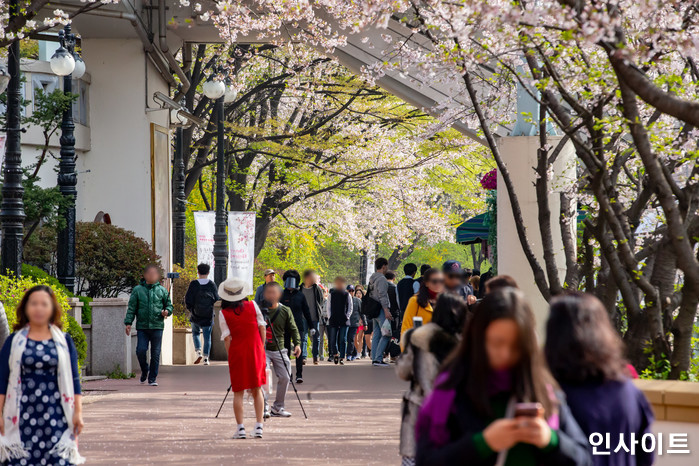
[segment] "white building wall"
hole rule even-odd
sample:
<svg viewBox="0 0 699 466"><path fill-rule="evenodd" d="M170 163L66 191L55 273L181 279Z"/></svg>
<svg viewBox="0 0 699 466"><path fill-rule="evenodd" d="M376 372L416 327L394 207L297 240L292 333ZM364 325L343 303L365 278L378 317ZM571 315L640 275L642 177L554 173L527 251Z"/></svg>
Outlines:
<svg viewBox="0 0 699 466"><path fill-rule="evenodd" d="M78 159L78 171L83 172L78 177L77 219L91 222L99 211L109 213L113 224L127 229L151 243L153 239L151 197L151 123L168 128L168 111L146 111L147 106L156 107L151 97L156 90L168 94L168 87L147 60L141 42L136 39L88 39L82 41L82 54L91 74L90 109L91 149ZM161 363L172 364L172 319L167 319L162 348ZM164 244L158 244L156 252L161 256L165 271L171 271L171 240ZM167 212L167 224L157 226L168 230L168 239L171 220L169 194L155 208ZM171 173L167 157L167 173Z"/></svg>
<svg viewBox="0 0 699 466"><path fill-rule="evenodd" d="M510 275L515 279L532 305L536 318L539 335L543 337L548 313L548 304L540 292L534 280L532 270L525 256L518 236L510 202L501 174L498 172L497 213L497 239L498 273ZM542 245L538 219L538 209L534 184L536 179L537 151L539 147L539 136L517 136L501 138L498 143L503 160L507 167L517 194L529 243L541 266L545 269ZM551 217L553 244L560 280L565 280L565 257L563 251L559 218L560 212L560 192L570 186L575 180L575 162L574 149L570 143L561 152L553 166L553 173L549 180L549 198ZM549 136L547 141L554 148L561 137ZM570 228L576 228L574 222Z"/></svg>

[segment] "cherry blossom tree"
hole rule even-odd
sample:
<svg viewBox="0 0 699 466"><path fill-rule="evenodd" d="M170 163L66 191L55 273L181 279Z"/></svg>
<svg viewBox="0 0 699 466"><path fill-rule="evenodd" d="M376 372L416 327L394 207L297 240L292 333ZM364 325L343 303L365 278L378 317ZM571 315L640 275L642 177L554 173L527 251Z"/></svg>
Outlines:
<svg viewBox="0 0 699 466"><path fill-rule="evenodd" d="M363 222L393 222L392 217L380 214L393 204L395 213L431 215L439 209L416 203L411 211L403 207L416 196L410 190L395 191L372 203L370 193L380 184L404 182L422 169L446 158L448 153L473 144L452 132L450 137L443 134L447 127L349 72L343 67L308 47L288 43L282 47L270 45L256 47L239 45L211 54L204 45L199 47L190 72L194 84L187 96L195 115L209 119L209 126L202 130L190 127L185 133L185 145L190 149L186 156L186 194L198 186L204 200L208 203L207 175L215 159L213 105L195 88L211 71L214 63L226 63L226 72L238 88L238 98L225 108L228 206L233 210L252 210L257 212L256 254L262 249L272 223L277 219L305 228L311 223L321 228L336 219L331 213L345 210L343 202L351 202L367 216L351 223L351 230L336 230L346 238L382 237L398 247L407 245L404 238L410 234L409 225L417 226L417 219L409 223L404 215L392 228L382 228L380 233L368 231ZM441 219L433 223L440 232L423 235L431 241L446 236L446 223Z"/></svg>
<svg viewBox="0 0 699 466"><path fill-rule="evenodd" d="M383 27L393 20L412 31L407 40L394 42L382 61L367 69L371 76L410 71L416 78L458 81L503 179L515 219L521 244L541 293L547 298L567 288L583 288L600 296L619 319L619 326L633 351L634 364L645 366L643 351L647 343L657 358L669 354L672 369L669 376L677 379L689 366L691 334L699 300L699 261L697 257L697 197L696 128L699 118L696 88L697 10L693 2L649 0L541 0L534 2L498 0L489 1L465 0L457 2L426 0L341 2L328 0L313 2L255 2L255 10L244 9L239 2L220 2L217 23L229 38L263 29L264 38L304 37L318 44L342 45L342 33L357 33L369 25ZM512 118L518 88L525 91L541 105L533 123L540 126L536 189L544 254L543 263L532 252L510 176L499 152L498 135ZM549 124L565 135L561 143L573 143L579 162L579 184L563 194L560 222L576 222L575 206L588 208L579 238L564 236L567 268L565 276L559 276L553 256L548 198L551 188L548 173L563 144L551 147L547 134ZM455 99L439 105L448 123L448 108L465 105ZM334 17L333 30L322 18ZM623 307L616 304L617 293L622 295ZM385 34L387 44L394 36ZM254 18L266 18L256 25Z"/></svg>
<svg viewBox="0 0 699 466"><path fill-rule="evenodd" d="M0 3L0 47L5 47L15 40L20 40L34 33L42 32L53 28L59 25L66 25L76 16L94 9L106 4L118 3L118 0L84 0L84 4L68 11L61 8L51 8L50 0L34 0L30 1L18 0L18 8L16 12L10 12L11 2L3 0Z"/></svg>

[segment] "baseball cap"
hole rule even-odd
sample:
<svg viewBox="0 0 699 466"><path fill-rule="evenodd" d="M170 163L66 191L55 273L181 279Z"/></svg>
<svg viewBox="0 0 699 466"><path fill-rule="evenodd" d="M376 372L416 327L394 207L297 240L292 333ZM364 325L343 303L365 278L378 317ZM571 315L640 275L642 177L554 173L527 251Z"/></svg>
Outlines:
<svg viewBox="0 0 699 466"><path fill-rule="evenodd" d="M455 260L448 260L443 264L442 269L445 274L461 274L462 272L462 268L460 262Z"/></svg>
<svg viewBox="0 0 699 466"><path fill-rule="evenodd" d="M273 269L266 269L264 272L264 276L266 276L272 274L276 274L276 271Z"/></svg>
<svg viewBox="0 0 699 466"><path fill-rule="evenodd" d="M346 290L349 291L355 291L355 287L352 285L347 285L347 286Z"/></svg>

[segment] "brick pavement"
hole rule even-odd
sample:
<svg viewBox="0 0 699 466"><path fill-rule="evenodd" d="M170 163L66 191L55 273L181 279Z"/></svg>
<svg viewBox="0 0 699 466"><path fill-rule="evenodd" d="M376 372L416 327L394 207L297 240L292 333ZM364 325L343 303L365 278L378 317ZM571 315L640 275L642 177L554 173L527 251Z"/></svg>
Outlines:
<svg viewBox="0 0 699 466"><path fill-rule="evenodd" d="M231 464L341 465L398 464L398 437L400 417L400 398L406 384L397 379L393 368L373 368L366 359L338 366L325 362L318 366L306 365L304 376L306 383L297 386L310 419L305 421L291 387L287 397L287 407L294 415L288 419L272 418L265 423L264 440L232 440L235 424L230 395L219 418L213 419L229 384L227 366L223 363L214 363L210 366L167 366L160 368L159 387L141 386L136 379L87 382L84 386L87 402L84 409L86 428L80 439L81 453L88 458L88 464L195 464L200 465ZM246 426L250 433L254 424L253 406L246 403Z"/></svg>

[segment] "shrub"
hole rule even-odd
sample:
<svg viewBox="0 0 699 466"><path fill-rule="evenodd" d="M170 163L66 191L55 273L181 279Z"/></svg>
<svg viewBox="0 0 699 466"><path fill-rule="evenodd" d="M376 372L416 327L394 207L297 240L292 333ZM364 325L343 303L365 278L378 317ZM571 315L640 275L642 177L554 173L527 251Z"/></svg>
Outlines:
<svg viewBox="0 0 699 466"><path fill-rule="evenodd" d="M190 282L198 278L197 267L197 260L196 247L188 244L185 249L185 267L183 268L175 263L173 271L180 273L180 278L173 280L172 294L173 310L173 324L175 328L188 328L190 324L187 315L184 302L184 298Z"/></svg>
<svg viewBox="0 0 699 466"><path fill-rule="evenodd" d="M109 224L86 222L77 222L76 227L76 294L85 295L92 298L101 297L116 297L121 293L130 291L141 279L143 268L150 263L160 264L160 260L147 241L136 236L133 232ZM43 227L27 244L24 260L53 274L55 267L56 233L49 227Z"/></svg>
<svg viewBox="0 0 699 466"><path fill-rule="evenodd" d="M82 365L86 356L86 339L81 327L77 323L68 313L70 309L68 302L68 296L65 291L65 287L60 286L55 286L46 279L36 279L30 276L25 276L18 278L11 276L0 275L0 301L4 306L9 326L11 331L17 321L16 314L16 307L20 302L26 290L38 284L44 284L50 286L54 291L56 295L57 301L62 311L62 316L63 330L71 335L76 345L79 359L79 364Z"/></svg>
<svg viewBox="0 0 699 466"><path fill-rule="evenodd" d="M66 287L62 284L57 279L38 267L24 263L22 266L22 277L30 277L36 280L42 280L46 283L50 284L54 289L61 289L68 297L76 297L74 294L70 293ZM85 296L76 296L83 304L81 315L82 324L91 324L91 306L92 298Z"/></svg>

